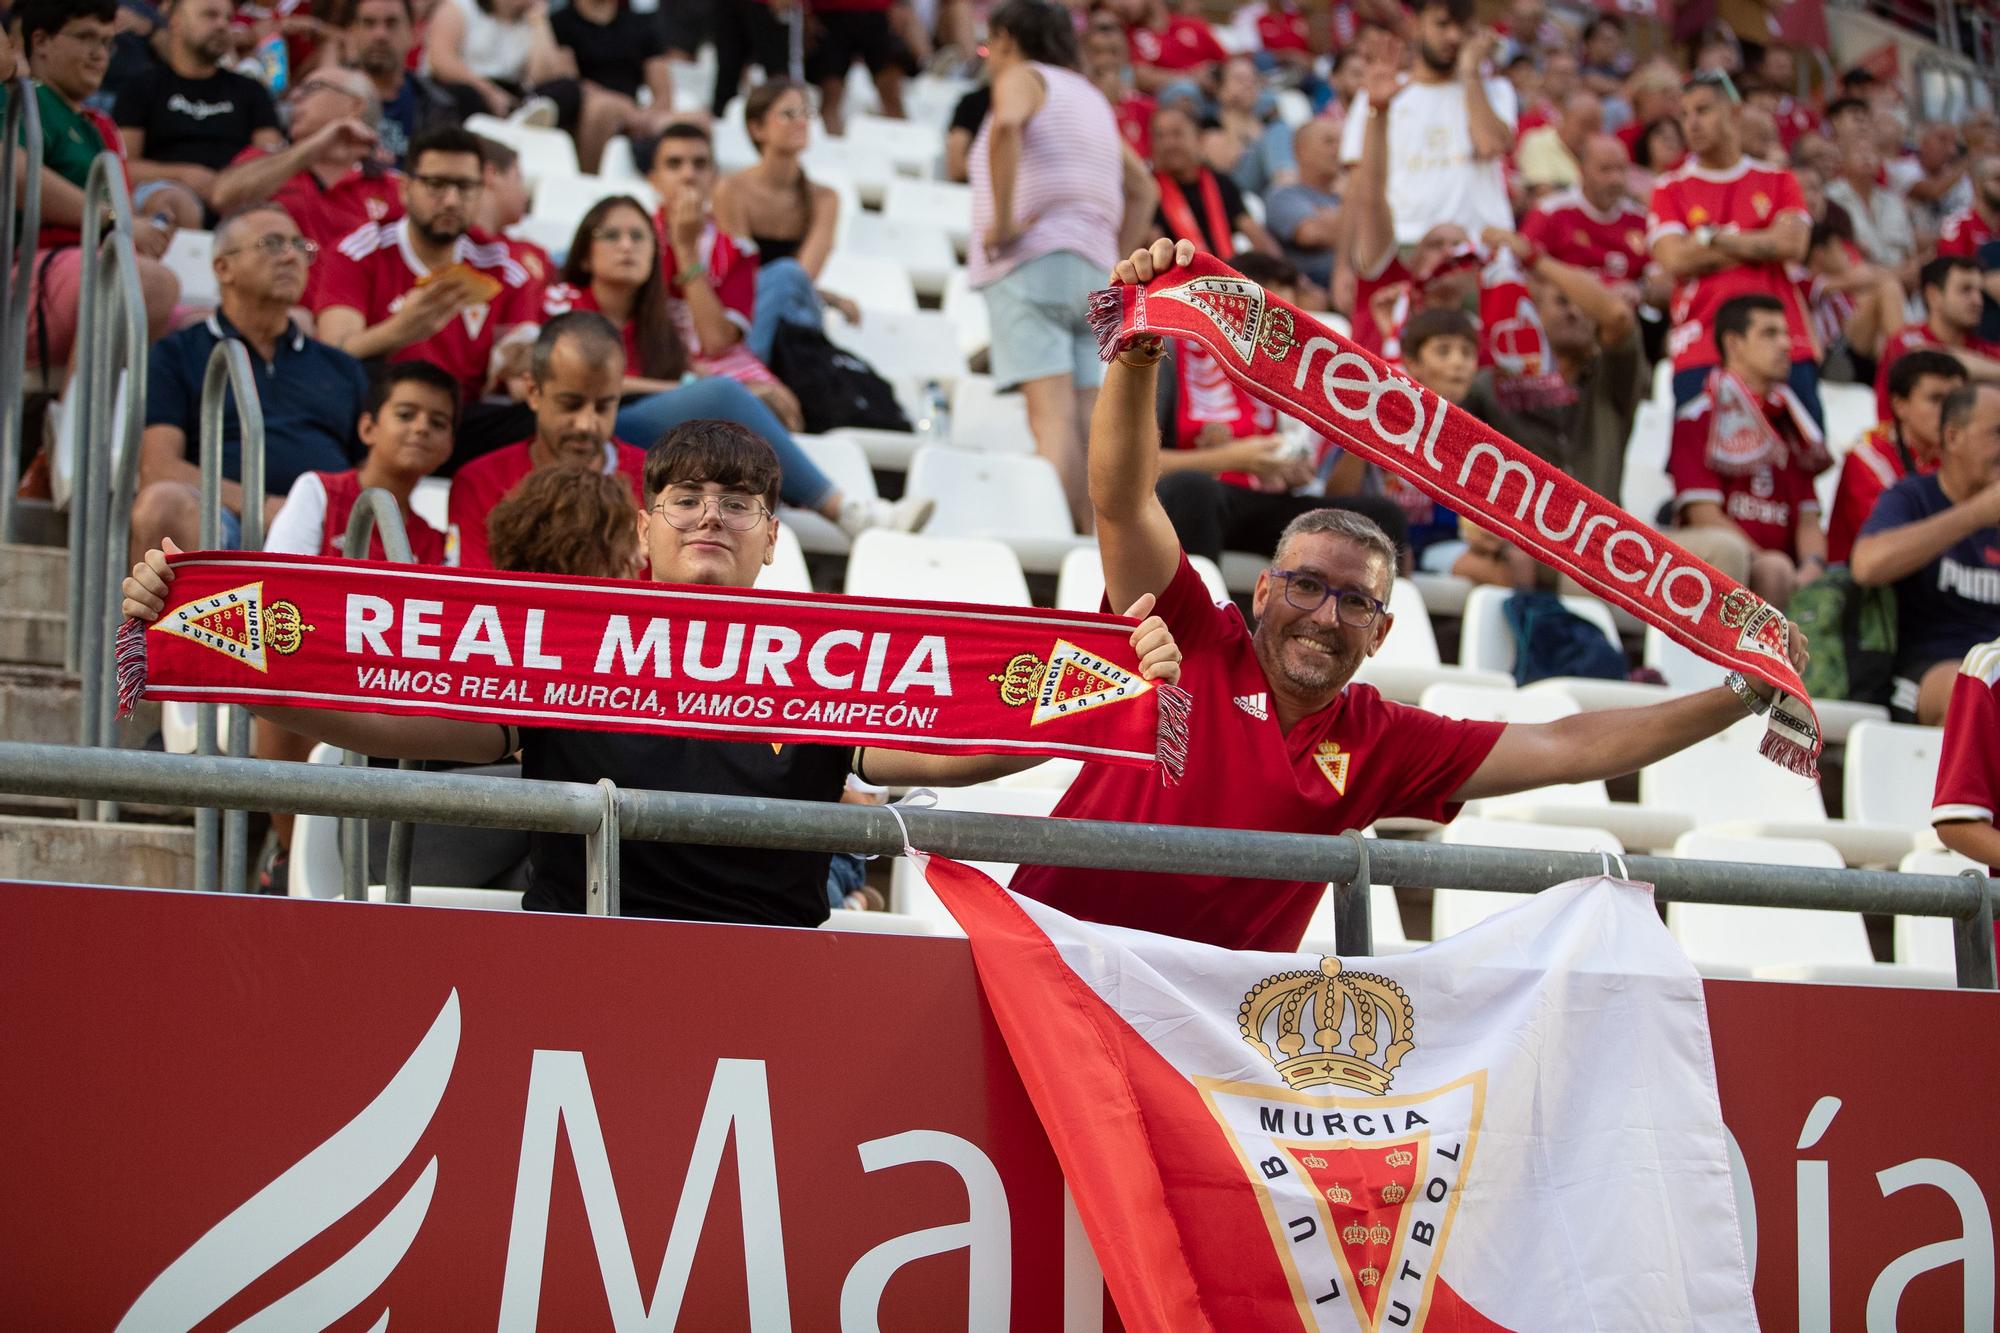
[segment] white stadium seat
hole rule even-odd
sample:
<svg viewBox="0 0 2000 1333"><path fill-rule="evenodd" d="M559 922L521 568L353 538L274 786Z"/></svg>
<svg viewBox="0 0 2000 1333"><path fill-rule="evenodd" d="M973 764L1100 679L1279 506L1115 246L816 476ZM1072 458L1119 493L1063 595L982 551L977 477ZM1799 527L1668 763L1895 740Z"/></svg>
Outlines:
<svg viewBox="0 0 2000 1333"><path fill-rule="evenodd" d="M1073 549L1064 559L1058 576L1056 603L1057 609L1075 611L1097 611L1101 609L1104 593L1104 577L1100 553L1094 546ZM1205 557L1191 554L1189 561L1216 602L1226 604L1231 600L1219 569Z"/></svg>
<svg viewBox="0 0 2000 1333"><path fill-rule="evenodd" d="M1462 614L1459 665L1512 675L1516 666L1517 648L1514 632L1506 619L1505 607L1513 591L1489 585L1474 587L1468 592ZM1610 606L1593 597L1566 596L1561 599L1565 608L1599 628L1615 648L1621 644Z"/></svg>
<svg viewBox="0 0 2000 1333"><path fill-rule="evenodd" d="M612 138L606 146L599 163L598 173L601 178L614 182L644 181L646 175L646 164L639 163L636 158L635 146L629 137L620 135Z"/></svg>
<svg viewBox="0 0 2000 1333"><path fill-rule="evenodd" d="M523 178L532 188L545 178L580 175L574 140L566 132L529 126L483 114L476 114L466 119L465 129L513 148L519 155Z"/></svg>
<svg viewBox="0 0 2000 1333"><path fill-rule="evenodd" d="M191 307L211 307L219 303L219 291L213 268L214 242L213 232L187 229L177 231L171 239L161 262L179 279L181 287L179 304Z"/></svg>
<svg viewBox="0 0 2000 1333"><path fill-rule="evenodd" d="M876 213L863 212L845 222L835 248L858 255L894 259L908 272L913 286L920 297L942 298L953 276L962 271L949 232L932 222L893 219Z"/></svg>
<svg viewBox="0 0 2000 1333"><path fill-rule="evenodd" d="M798 536L787 521L780 521L773 561L760 569L754 585L758 588L772 591L807 592L814 590Z"/></svg>
<svg viewBox="0 0 2000 1333"><path fill-rule="evenodd" d="M851 299L862 309L864 324L871 313L880 312L902 314L915 313L918 309L917 299L908 271L892 259L835 250L828 258L815 284L819 289Z"/></svg>
<svg viewBox="0 0 2000 1333"><path fill-rule="evenodd" d="M796 443L844 497L875 498L878 492L870 462L858 444L840 432L821 436L797 435ZM840 553L848 550L849 538L835 523L816 512L787 507L781 511L781 522L792 527L803 549L815 553Z"/></svg>
<svg viewBox="0 0 2000 1333"><path fill-rule="evenodd" d="M956 330L945 316L935 311L919 311L899 314L885 311L864 311L859 325L851 325L835 311L827 311L824 328L830 341L862 357L884 378L906 377L918 382L937 381L948 390L967 370L959 350Z"/></svg>
<svg viewBox="0 0 2000 1333"><path fill-rule="evenodd" d="M633 197L650 217L658 207L658 197L649 185L639 180L615 180L601 176L576 173L556 173L543 178L535 187L531 216L541 224L549 226L564 222L573 236L576 227L593 206L603 199L620 195Z"/></svg>
<svg viewBox="0 0 2000 1333"><path fill-rule="evenodd" d="M938 537L872 530L855 540L848 560L844 590L849 594L987 605L1028 606L1032 603L1018 559L1008 547L993 539Z"/></svg>
<svg viewBox="0 0 2000 1333"><path fill-rule="evenodd" d="M928 178L936 173L944 153L945 137L941 124L907 119L894 119L868 114L847 116L846 138L865 144L889 157L904 176ZM967 228L970 220L969 186L956 186L966 191L968 200L964 215ZM891 196L904 181L891 183ZM885 202L884 209L889 212L891 206Z"/></svg>
<svg viewBox="0 0 2000 1333"><path fill-rule="evenodd" d="M1645 768L1640 775L1640 801L1644 805L1687 813L1704 834L1821 840L1834 846L1851 866L1893 866L1914 847L1912 829L1828 818L1818 782L1786 771L1758 753L1767 726L1764 717L1746 717L1721 733L1688 747Z"/></svg>
<svg viewBox="0 0 2000 1333"><path fill-rule="evenodd" d="M906 495L928 497L937 503L926 530L941 534L993 537L1013 548L1025 571L1055 574L1071 550L1095 547L1092 539L1075 534L1063 488L1052 464L1038 456L1004 456L926 445L913 453L906 482Z"/></svg>
<svg viewBox="0 0 2000 1333"><path fill-rule="evenodd" d="M960 379L952 392L950 446L990 454L1034 455L1035 443L1029 423L1025 396L1019 391L999 393L991 376L969 374Z"/></svg>
<svg viewBox="0 0 2000 1333"><path fill-rule="evenodd" d="M1956 977L1956 959L1953 925L1947 918L1899 915L1894 918L1893 935L1895 957L1898 963ZM1969 870L1985 875L1988 869L1957 853L1946 850L1918 850L1905 857L1897 868L1902 874L1957 875Z"/></svg>
<svg viewBox="0 0 2000 1333"><path fill-rule="evenodd" d="M890 184L885 195L882 212L888 220L918 223L942 229L951 240L958 253L964 256L969 245L973 206L971 186L953 182L898 179Z"/></svg>
<svg viewBox="0 0 2000 1333"><path fill-rule="evenodd" d="M1387 607L1396 620L1379 653L1362 663L1355 679L1375 686L1386 698L1414 704L1428 686L1442 681L1512 688L1511 674L1442 665L1431 620L1420 590L1407 579L1397 578Z"/></svg>
<svg viewBox="0 0 2000 1333"><path fill-rule="evenodd" d="M990 315L984 294L972 287L968 272L963 269L954 269L942 295L941 310L958 328L961 352L968 360L991 345Z"/></svg>
<svg viewBox="0 0 2000 1333"><path fill-rule="evenodd" d="M879 147L851 135L842 139L828 138L810 148L800 159L808 178L824 184L830 176L838 176L852 183L859 204L876 207L882 204L888 185L899 174L893 159Z"/></svg>
<svg viewBox="0 0 2000 1333"><path fill-rule="evenodd" d="M1943 728L1899 724L1878 720L1858 721L1848 732L1843 766L1843 809L1847 817L1866 822L1918 829L1929 825L1943 738Z"/></svg>
<svg viewBox="0 0 2000 1333"><path fill-rule="evenodd" d="M449 506L450 480L445 478L427 477L419 481L411 494L410 507L413 513L441 532L449 529Z"/></svg>

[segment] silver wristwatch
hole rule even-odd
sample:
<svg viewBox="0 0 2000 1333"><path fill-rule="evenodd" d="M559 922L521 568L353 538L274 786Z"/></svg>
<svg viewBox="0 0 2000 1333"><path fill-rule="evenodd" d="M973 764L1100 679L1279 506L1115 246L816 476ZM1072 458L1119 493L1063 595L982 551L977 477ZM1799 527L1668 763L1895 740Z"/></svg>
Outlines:
<svg viewBox="0 0 2000 1333"><path fill-rule="evenodd" d="M1770 706L1770 701L1758 695L1749 685L1746 678L1740 671L1730 671L1724 678L1724 683L1737 697L1749 714L1753 716L1760 716L1766 713Z"/></svg>

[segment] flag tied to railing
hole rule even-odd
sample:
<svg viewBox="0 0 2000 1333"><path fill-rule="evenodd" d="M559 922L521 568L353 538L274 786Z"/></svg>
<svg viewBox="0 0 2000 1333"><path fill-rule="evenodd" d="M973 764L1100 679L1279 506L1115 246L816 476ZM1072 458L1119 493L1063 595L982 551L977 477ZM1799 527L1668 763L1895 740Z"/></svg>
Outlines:
<svg viewBox="0 0 2000 1333"><path fill-rule="evenodd" d="M1090 317L1107 360L1137 336L1158 335L1195 341L1248 391L1420 489L1701 655L1777 689L1761 753L1793 771L1815 777L1822 740L1817 718L1789 656L1788 624L1778 611L1616 505L1390 365L1205 254L1170 270L1143 286L1117 286L1094 294Z"/></svg>
<svg viewBox="0 0 2000 1333"><path fill-rule="evenodd" d="M1133 622L1111 615L428 568L275 554L204 552L173 556L168 605L155 624L126 621L117 641L120 702L126 710L138 698L397 713L513 725L632 731L743 741L869 745L938 753L1041 755L1160 767L1177 780L1186 753L1187 694L1143 679L1129 640Z"/></svg>
<svg viewBox="0 0 2000 1333"><path fill-rule="evenodd" d="M974 869L934 856L923 858L928 881L967 932L985 996L1064 1173L1124 1325L1132 1333L1388 1333L1545 1333L1552 1330L1755 1330L1756 1324L1699 977L1664 929L1647 886L1599 878L1560 885L1418 953L1378 958L1231 951L1145 932L1091 925L1003 889Z"/></svg>

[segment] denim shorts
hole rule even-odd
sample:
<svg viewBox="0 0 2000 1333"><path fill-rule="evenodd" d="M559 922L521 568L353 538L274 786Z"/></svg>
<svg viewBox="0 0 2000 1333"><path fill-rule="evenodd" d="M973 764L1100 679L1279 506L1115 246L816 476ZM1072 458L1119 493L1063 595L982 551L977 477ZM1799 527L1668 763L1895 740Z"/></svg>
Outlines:
<svg viewBox="0 0 2000 1333"><path fill-rule="evenodd" d="M998 388L1012 388L1028 381L1060 375L1068 375L1078 388L1097 388L1105 375L1096 337L1087 322L1088 296L1107 284L1105 268L1074 252L1056 251L1025 262L981 290L987 301L991 334L990 355L992 372Z"/></svg>

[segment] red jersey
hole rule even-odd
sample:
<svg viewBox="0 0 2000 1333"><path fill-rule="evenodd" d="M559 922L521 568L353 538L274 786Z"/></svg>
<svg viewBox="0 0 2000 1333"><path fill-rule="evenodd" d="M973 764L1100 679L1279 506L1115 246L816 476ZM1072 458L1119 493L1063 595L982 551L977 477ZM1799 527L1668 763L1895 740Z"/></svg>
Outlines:
<svg viewBox="0 0 2000 1333"><path fill-rule="evenodd" d="M1191 69L1227 60L1227 54L1206 22L1189 15L1169 15L1164 30L1157 32L1146 26L1136 26L1128 30L1128 48L1132 63L1172 71Z"/></svg>
<svg viewBox="0 0 2000 1333"><path fill-rule="evenodd" d="M1150 124L1157 107L1157 99L1135 91L1128 91L1113 104L1114 119L1123 138L1143 161L1150 161Z"/></svg>
<svg viewBox="0 0 2000 1333"><path fill-rule="evenodd" d="M1057 817L1325 834L1367 825L1392 814L1448 821L1459 809L1450 796L1482 765L1505 725L1458 721L1383 700L1372 686L1350 683L1331 705L1281 732L1249 629L1234 606L1217 606L1185 557L1157 606L1184 654L1182 683L1195 697L1185 782L1167 787L1145 769L1089 764L1054 809ZM1022 866L1009 887L1083 919L1171 934L1231 948L1295 950L1324 889L1324 882L1250 881L1220 877Z"/></svg>
<svg viewBox="0 0 2000 1333"><path fill-rule="evenodd" d="M271 200L283 208L305 237L319 246L322 259L348 235L365 224L389 222L403 216L399 172L370 170L358 164L329 185L310 169L298 172L284 182L273 195ZM315 264L309 272L304 304L316 309L316 292L325 264ZM231 166L273 155L274 151L251 145L234 157Z"/></svg>
<svg viewBox="0 0 2000 1333"><path fill-rule="evenodd" d="M733 238L723 233L711 219L706 225L698 246L708 269L708 281L721 303L746 330L754 317L758 261L754 250L747 250ZM670 292L678 292L674 282L679 270L678 262L668 241L665 211L663 207L655 216L663 280Z"/></svg>
<svg viewBox="0 0 2000 1333"><path fill-rule="evenodd" d="M602 311L591 289L557 281L543 291L542 318L549 319L574 311ZM638 374L639 358L636 321L628 321L618 327L626 358L627 374Z"/></svg>
<svg viewBox="0 0 2000 1333"><path fill-rule="evenodd" d="M1374 277L1357 272L1355 300L1351 323L1353 340L1364 349L1388 361L1400 360L1400 331L1409 313L1411 292L1414 287L1414 276L1394 253Z"/></svg>
<svg viewBox="0 0 2000 1333"><path fill-rule="evenodd" d="M1789 171L1762 166L1745 157L1724 171L1711 171L1692 159L1661 178L1652 195L1646 238L1649 248L1665 235L1694 233L1698 228L1732 226L1744 232L1763 230L1785 215L1810 218L1801 188ZM1676 282L1671 311L1670 347L1675 371L1713 366L1720 358L1712 336L1712 317L1728 299L1747 294L1771 295L1783 303L1792 338L1792 360L1815 360L1816 353L1800 294L1781 261L1737 266Z"/></svg>
<svg viewBox="0 0 2000 1333"><path fill-rule="evenodd" d="M531 282L539 287L557 280L557 268L546 249L532 241L510 237L499 237L500 242L506 247L508 254L528 272Z"/></svg>
<svg viewBox="0 0 2000 1333"><path fill-rule="evenodd" d="M1267 52L1289 50L1311 54L1314 50L1306 17L1295 8L1268 3L1255 20L1260 49Z"/></svg>
<svg viewBox="0 0 2000 1333"><path fill-rule="evenodd" d="M1798 138L1819 128L1819 117L1804 103L1793 97L1787 95L1781 97L1775 119L1782 146L1788 153Z"/></svg>
<svg viewBox="0 0 2000 1333"><path fill-rule="evenodd" d="M1886 419L1877 423L1842 458L1832 509L1827 522L1827 557L1830 563L1845 563L1850 560L1854 542L1884 491L1910 472L1929 473L1936 470L1937 462L1922 463L1898 439L1894 422Z"/></svg>
<svg viewBox="0 0 2000 1333"><path fill-rule="evenodd" d="M347 526L363 488L357 469L338 472L307 472L298 478L270 529L263 549L268 551L318 556L342 556ZM415 563L427 565L446 564L446 537L405 506L401 515ZM387 556L378 530L371 541L368 559L387 560Z"/></svg>
<svg viewBox="0 0 2000 1333"><path fill-rule="evenodd" d="M491 302L465 307L435 335L390 354L389 361L424 360L442 367L460 383L463 402L469 406L484 397L496 347L513 327L540 321L541 284L509 254L504 242L467 235L459 237L452 252L453 262L465 264L499 281L501 289ZM363 224L322 257L314 313L335 307L354 308L371 327L388 318L428 271L409 245L407 218L392 222Z"/></svg>
<svg viewBox="0 0 2000 1333"><path fill-rule="evenodd" d="M1941 224L1937 244L1937 254L1942 257L1960 257L1976 260L1979 247L1996 236L1995 229L1988 224L1975 205L1969 205L1965 209L1949 217Z"/></svg>
<svg viewBox="0 0 2000 1333"><path fill-rule="evenodd" d="M1795 525L1800 515L1819 511L1811 474L1788 459L1783 465L1768 464L1749 474L1720 475L1710 467L1707 459L1711 423L1711 398L1705 390L1682 407L1675 420L1667 469L1675 488L1675 511L1698 502L1716 502L1759 549L1796 554ZM1789 447L1794 440L1791 416L1783 406L1767 405L1767 417Z"/></svg>
<svg viewBox="0 0 2000 1333"><path fill-rule="evenodd" d="M1969 821L1995 823L2000 804L2000 692L2000 640L1975 646L1966 656L1955 680L1944 723L1944 733L1931 818L1933 824Z"/></svg>
<svg viewBox="0 0 2000 1333"><path fill-rule="evenodd" d="M448 505L450 562L464 568L491 568L486 523L491 510L521 481L536 469L527 440L485 454L460 468L452 480ZM614 439L605 445L604 473L619 472L631 482L636 506L643 503L645 451Z"/></svg>
<svg viewBox="0 0 2000 1333"><path fill-rule="evenodd" d="M1627 201L1605 214L1594 209L1577 189L1569 189L1547 197L1524 219L1520 231L1558 261L1594 272L1607 282L1637 281L1649 261L1646 243L1646 215Z"/></svg>
<svg viewBox="0 0 2000 1333"><path fill-rule="evenodd" d="M1941 347L1948 351L1953 349L1940 339L1926 323L1907 324L1890 335L1878 360L1878 369L1875 383L1879 419L1885 422L1892 420L1888 382L1889 373L1894 363L1909 351L1925 347ZM1988 357L2000 357L2000 345L1969 335L1964 344L1964 350Z"/></svg>

